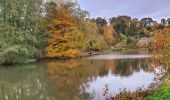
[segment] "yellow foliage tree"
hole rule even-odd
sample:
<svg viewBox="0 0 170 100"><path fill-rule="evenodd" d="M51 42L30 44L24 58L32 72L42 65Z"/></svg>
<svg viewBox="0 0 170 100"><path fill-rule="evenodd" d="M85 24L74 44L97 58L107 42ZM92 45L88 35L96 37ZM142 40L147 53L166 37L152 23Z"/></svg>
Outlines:
<svg viewBox="0 0 170 100"><path fill-rule="evenodd" d="M112 26L105 26L104 29L104 40L108 43L106 44L113 45L114 45L115 41L116 41L114 35L116 33L114 29L113 30Z"/></svg>

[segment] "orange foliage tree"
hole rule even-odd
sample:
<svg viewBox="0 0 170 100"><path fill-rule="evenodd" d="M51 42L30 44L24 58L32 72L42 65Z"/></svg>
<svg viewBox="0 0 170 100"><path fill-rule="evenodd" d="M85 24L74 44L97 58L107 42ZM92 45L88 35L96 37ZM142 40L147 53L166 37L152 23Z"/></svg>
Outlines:
<svg viewBox="0 0 170 100"><path fill-rule="evenodd" d="M51 12L49 11L47 15L46 22L45 20L45 25L50 34L50 38L48 40L48 45L46 49L46 57L55 58L62 57L66 57L70 58L77 56L79 53L79 49L78 51L79 46L78 42L76 40L77 36L74 34L79 33L75 31L77 26L75 18L69 12L69 11L61 7L56 8L55 4L52 4L49 6L53 7Z"/></svg>

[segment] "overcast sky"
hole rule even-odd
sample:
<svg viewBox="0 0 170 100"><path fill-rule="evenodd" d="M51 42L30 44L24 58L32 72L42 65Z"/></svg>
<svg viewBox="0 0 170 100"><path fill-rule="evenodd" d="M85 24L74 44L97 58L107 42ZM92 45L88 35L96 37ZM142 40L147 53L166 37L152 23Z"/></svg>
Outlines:
<svg viewBox="0 0 170 100"><path fill-rule="evenodd" d="M101 16L102 17L109 18L113 16L124 15L128 15L134 18L138 18L140 19L144 17L151 17L155 20L160 21L162 17L163 18L170 18L170 0L79 0L79 3L82 9L86 10L91 13L90 14L91 17L97 17Z"/></svg>

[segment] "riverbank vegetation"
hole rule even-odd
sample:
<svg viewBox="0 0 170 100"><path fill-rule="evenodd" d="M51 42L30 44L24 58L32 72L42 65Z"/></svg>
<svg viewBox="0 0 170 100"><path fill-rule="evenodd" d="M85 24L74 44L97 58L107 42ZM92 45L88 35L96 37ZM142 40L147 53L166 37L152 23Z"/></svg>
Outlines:
<svg viewBox="0 0 170 100"><path fill-rule="evenodd" d="M13 0L15 1L7 0L0 0L0 41L0 63L6 64L23 63L27 63L35 61L37 59L42 57L43 53L42 53L44 49L46 40L45 37L46 37L46 33L43 27L42 20L42 15L41 17L42 12L40 10L41 1L29 0L30 1L24 0Z"/></svg>
<svg viewBox="0 0 170 100"><path fill-rule="evenodd" d="M165 66L167 72L165 76L162 80L162 82L161 86L152 93L147 97L146 96L146 100L168 100L170 97L170 71L169 72L170 66L169 68L170 62L170 40L169 42L170 38L170 30L168 29L163 29L163 30L156 34L155 37L154 37L156 41L154 46L155 54L155 58L160 60L156 60L159 62L160 62L161 65Z"/></svg>
<svg viewBox="0 0 170 100"><path fill-rule="evenodd" d="M42 0L29 0L31 1L23 0L14 1L8 0L6 1L2 0L0 2L0 21L1 19L0 27L1 25L0 32L1 32L0 37L0 63L5 64L26 63L33 62L39 59L44 58L72 58L77 57L89 52L90 55L92 51L120 50L124 50L128 48L150 47L152 43L154 34L158 31L162 29L161 25L154 21L150 18L144 18L140 20L131 18L130 16L123 16L113 17L108 20L104 18L100 17L91 19L88 12L80 8L78 2L68 1L62 1L58 0L46 2ZM153 25L149 24L153 23Z"/></svg>

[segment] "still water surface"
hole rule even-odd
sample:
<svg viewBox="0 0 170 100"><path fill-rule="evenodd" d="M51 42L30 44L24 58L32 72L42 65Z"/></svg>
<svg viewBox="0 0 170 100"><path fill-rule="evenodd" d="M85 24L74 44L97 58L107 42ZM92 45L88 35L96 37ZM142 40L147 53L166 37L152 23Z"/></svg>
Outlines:
<svg viewBox="0 0 170 100"><path fill-rule="evenodd" d="M139 87L143 87L147 88L149 84L153 82L154 76L154 67L151 62L151 54L147 51L131 51L129 52L108 54L89 57L86 58L62 61L53 60L47 61L43 61L36 63L11 66L0 66L0 100L104 100L103 94L104 92L103 88L107 83L109 90L109 95L113 95L117 94L120 90L125 88L132 91Z"/></svg>

